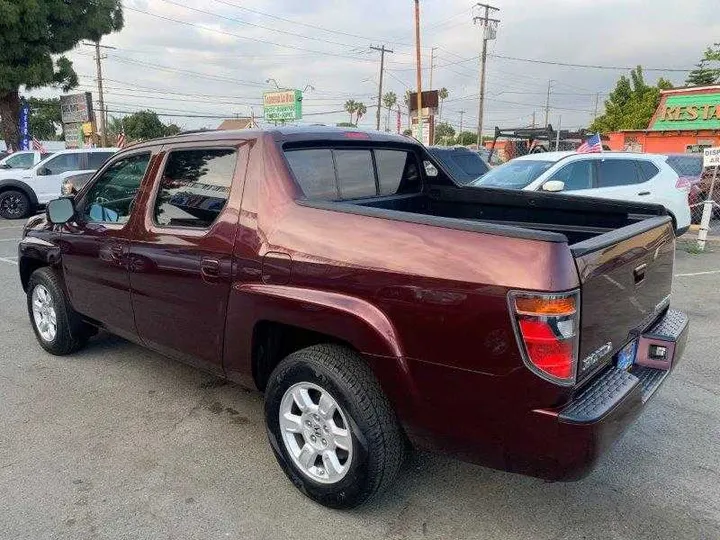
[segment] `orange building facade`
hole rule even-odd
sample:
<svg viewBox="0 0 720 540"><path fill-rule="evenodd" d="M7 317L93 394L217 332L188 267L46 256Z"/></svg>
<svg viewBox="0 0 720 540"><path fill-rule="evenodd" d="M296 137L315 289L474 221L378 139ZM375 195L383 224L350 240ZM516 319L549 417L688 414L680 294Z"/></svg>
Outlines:
<svg viewBox="0 0 720 540"><path fill-rule="evenodd" d="M654 153L699 153L705 147L720 146L720 85L714 86L672 89L661 92L661 101L646 130L624 130L606 134L609 138L607 144L612 150Z"/></svg>

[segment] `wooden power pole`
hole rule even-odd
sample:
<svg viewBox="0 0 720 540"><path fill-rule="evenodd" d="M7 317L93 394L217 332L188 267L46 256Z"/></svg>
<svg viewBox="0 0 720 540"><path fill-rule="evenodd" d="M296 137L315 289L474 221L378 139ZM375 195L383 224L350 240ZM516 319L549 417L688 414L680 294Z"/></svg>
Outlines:
<svg viewBox="0 0 720 540"><path fill-rule="evenodd" d="M384 57L386 52L393 53L394 51L386 48L383 44L382 47L377 47L373 46L369 47L373 50L379 51L381 54L380 59L380 66L379 83L377 103L376 128L379 132L380 128L382 101L383 77L384 75Z"/></svg>
<svg viewBox="0 0 720 540"><path fill-rule="evenodd" d="M98 105L99 111L98 124L97 128L101 135L99 139L99 142L102 147L107 147L107 112L105 107L103 86L102 61L107 56L102 56L100 49L115 49L115 47L100 45L99 41L91 43L83 42L84 45L95 47L95 56L97 76L98 94Z"/></svg>
<svg viewBox="0 0 720 540"><path fill-rule="evenodd" d="M420 22L420 7L419 0L415 0L415 27L416 49L416 73L417 95L417 103L418 139L421 143L423 139L422 135L423 131L422 120L422 78L421 55Z"/></svg>
<svg viewBox="0 0 720 540"><path fill-rule="evenodd" d="M477 3L476 5L484 10L484 16L475 16L473 20L475 24L479 24L483 27L482 44L482 50L480 60L480 81L479 104L477 144L478 150L482 143L483 118L484 112L485 88L486 61L487 57L487 42L495 37L496 31L495 26L499 23L499 19L493 19L489 18L490 10L499 11L499 8L487 4Z"/></svg>

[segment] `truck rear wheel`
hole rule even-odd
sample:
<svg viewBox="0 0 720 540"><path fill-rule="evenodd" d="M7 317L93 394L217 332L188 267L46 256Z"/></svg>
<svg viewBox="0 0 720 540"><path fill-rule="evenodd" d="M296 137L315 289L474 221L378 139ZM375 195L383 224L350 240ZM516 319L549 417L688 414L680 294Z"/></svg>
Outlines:
<svg viewBox="0 0 720 540"><path fill-rule="evenodd" d="M19 219L27 217L30 213L31 207L32 206L28 197L24 192L17 190L6 190L0 194L0 216L6 219Z"/></svg>
<svg viewBox="0 0 720 540"><path fill-rule="evenodd" d="M332 508L353 508L385 489L393 482L404 459L405 442L396 417L372 372L356 353L338 345L317 345L295 352L280 362L271 375L266 389L265 402L266 425L270 442L278 462L295 486L316 502Z"/></svg>
<svg viewBox="0 0 720 540"><path fill-rule="evenodd" d="M92 328L81 320L77 314L73 311L65 295L55 272L51 268L45 267L37 270L30 276L27 289L27 305L29 314L37 340L44 349L53 355L66 355L76 351L83 347L92 333Z"/></svg>

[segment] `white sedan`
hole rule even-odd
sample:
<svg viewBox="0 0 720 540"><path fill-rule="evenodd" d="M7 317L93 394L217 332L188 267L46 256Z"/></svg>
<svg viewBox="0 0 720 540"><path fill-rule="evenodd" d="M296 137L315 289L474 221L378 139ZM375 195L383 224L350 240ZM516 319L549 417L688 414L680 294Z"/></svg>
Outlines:
<svg viewBox="0 0 720 540"><path fill-rule="evenodd" d="M561 192L572 195L661 204L670 212L677 235L684 233L690 227L691 215L688 200L688 186L667 163L667 156L662 155L615 152L580 154L573 152L548 152L528 155L516 158L490 171L470 184L474 187L488 187L535 191Z"/></svg>

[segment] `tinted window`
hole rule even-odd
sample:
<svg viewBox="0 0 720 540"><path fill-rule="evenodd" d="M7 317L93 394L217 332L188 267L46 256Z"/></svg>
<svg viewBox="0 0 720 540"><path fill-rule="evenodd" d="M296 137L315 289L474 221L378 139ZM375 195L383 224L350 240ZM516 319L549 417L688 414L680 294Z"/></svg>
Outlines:
<svg viewBox="0 0 720 540"><path fill-rule="evenodd" d="M701 176L703 171L703 158L700 156L676 156L675 155L667 157L667 162L679 176ZM643 161L639 163L645 164L650 162Z"/></svg>
<svg viewBox="0 0 720 540"><path fill-rule="evenodd" d="M453 149L431 149L430 153L443 164L450 174L453 180L462 185L466 185L489 171L489 167L479 154L465 150Z"/></svg>
<svg viewBox="0 0 720 540"><path fill-rule="evenodd" d="M236 162L236 152L232 149L177 150L170 153L162 175L154 209L154 216L156 223L162 226L176 226L206 228L213 223L227 202Z"/></svg>
<svg viewBox="0 0 720 540"><path fill-rule="evenodd" d="M551 180L556 180L563 181L565 185L564 190L569 191L588 189L592 188L592 180L593 160L578 161L568 164L552 175Z"/></svg>
<svg viewBox="0 0 720 540"><path fill-rule="evenodd" d="M350 199L376 196L377 192L371 152L368 150L334 150L335 162L341 199Z"/></svg>
<svg viewBox="0 0 720 540"><path fill-rule="evenodd" d="M51 158L45 162L44 167L50 171L49 174L54 175L76 170L82 170L80 166L80 153L69 153L67 154L61 154Z"/></svg>
<svg viewBox="0 0 720 540"><path fill-rule="evenodd" d="M334 200L338 199L332 155L332 151L328 149L313 149L311 150L303 150L289 151L285 153L288 163L304 194L308 199L317 200Z"/></svg>
<svg viewBox="0 0 720 540"><path fill-rule="evenodd" d="M96 170L100 168L113 154L112 152L93 152L88 154L88 170Z"/></svg>
<svg viewBox="0 0 720 540"><path fill-rule="evenodd" d="M552 161L532 160L512 160L503 165L491 170L482 177L468 185L475 187L495 187L509 189L523 189L536 179L549 168L556 163Z"/></svg>
<svg viewBox="0 0 720 540"><path fill-rule="evenodd" d="M11 168L28 169L34 165L34 153L21 153L8 158L4 163Z"/></svg>
<svg viewBox="0 0 720 540"><path fill-rule="evenodd" d="M653 178L659 171L656 165L649 161L643 160L638 160L637 163L640 169L640 175L642 181L647 181ZM702 171L702 160L700 160L700 172L697 174L700 175Z"/></svg>
<svg viewBox="0 0 720 540"><path fill-rule="evenodd" d="M115 162L101 174L88 190L83 199L84 215L87 220L93 222L103 222L124 223L128 221L132 209L132 205L150 160L150 153L130 156Z"/></svg>
<svg viewBox="0 0 720 540"><path fill-rule="evenodd" d="M380 195L388 196L400 193L415 193L421 191L421 185L420 176L418 170L417 161L412 153L399 150L374 150L380 189Z"/></svg>
<svg viewBox="0 0 720 540"><path fill-rule="evenodd" d="M603 159L598 162L598 188L636 184L640 182L638 175L638 169L634 160L624 159Z"/></svg>

